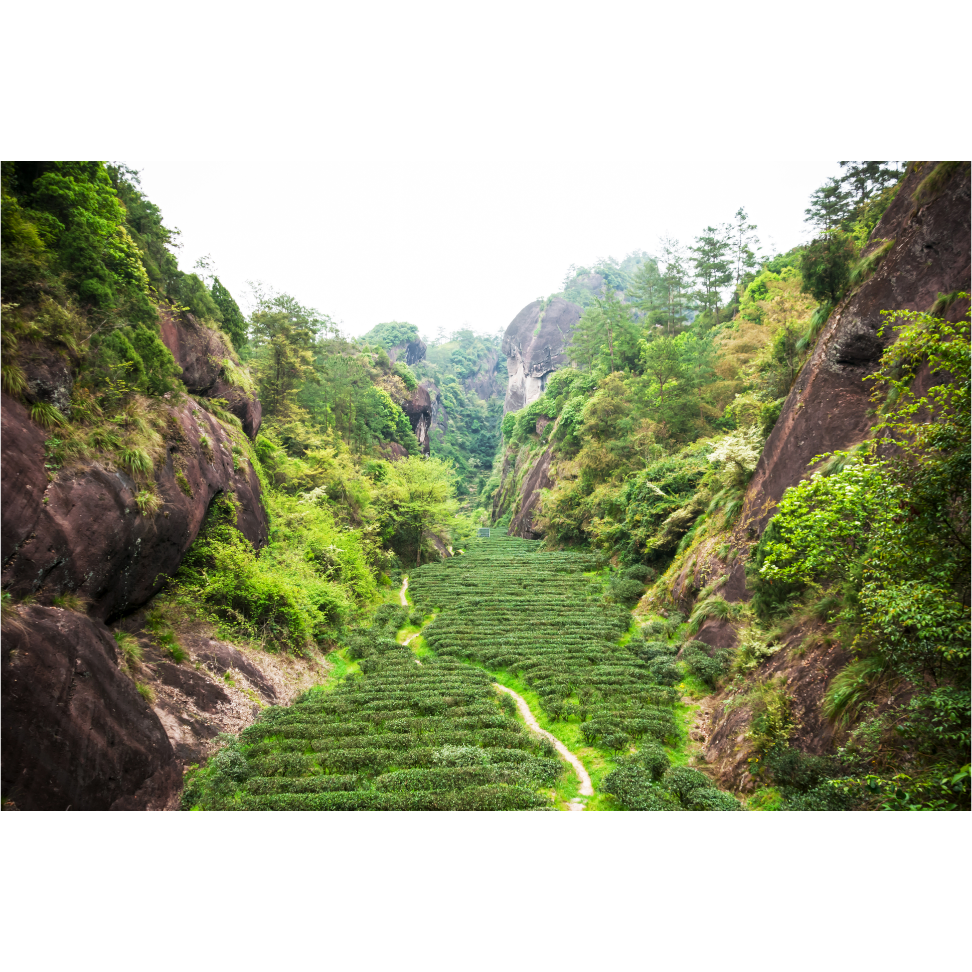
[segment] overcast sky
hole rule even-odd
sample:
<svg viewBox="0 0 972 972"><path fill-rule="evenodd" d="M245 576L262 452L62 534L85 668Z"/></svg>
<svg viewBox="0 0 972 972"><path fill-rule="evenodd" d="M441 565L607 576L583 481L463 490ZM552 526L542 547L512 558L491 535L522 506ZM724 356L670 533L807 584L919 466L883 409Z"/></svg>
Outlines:
<svg viewBox="0 0 972 972"><path fill-rule="evenodd" d="M221 279L247 311L247 280L259 280L331 315L349 335L361 335L380 321L411 321L427 338L465 326L480 332L500 332L528 302L559 290L567 268L640 249L658 253L658 238L666 234L687 243L707 225L729 221L740 206L745 206L767 253L782 252L810 237L803 217L810 193L839 168L837 162L727 162L718 159L662 162L571 162L571 140L547 138L514 163L411 162L396 158L370 162L127 162L141 171L143 191L161 208L167 225L181 229L180 267L188 272L202 255L210 254Z"/></svg>

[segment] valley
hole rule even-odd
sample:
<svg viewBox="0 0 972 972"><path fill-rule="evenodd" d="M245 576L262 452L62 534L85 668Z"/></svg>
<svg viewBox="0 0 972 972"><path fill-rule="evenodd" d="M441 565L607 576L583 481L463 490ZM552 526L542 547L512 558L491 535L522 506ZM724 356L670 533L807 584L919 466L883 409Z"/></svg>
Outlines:
<svg viewBox="0 0 972 972"><path fill-rule="evenodd" d="M327 314L267 285L253 285L245 313L214 272L179 270L174 235L130 168L97 162L3 163L3 548L2 793L4 810L233 810L826 811L969 810L969 163L843 163L839 189L820 187L806 212L815 238L787 252L764 256L745 209L693 239L569 269L559 292L531 301L492 335L462 327L431 340L415 323L388 320L353 338Z"/></svg>

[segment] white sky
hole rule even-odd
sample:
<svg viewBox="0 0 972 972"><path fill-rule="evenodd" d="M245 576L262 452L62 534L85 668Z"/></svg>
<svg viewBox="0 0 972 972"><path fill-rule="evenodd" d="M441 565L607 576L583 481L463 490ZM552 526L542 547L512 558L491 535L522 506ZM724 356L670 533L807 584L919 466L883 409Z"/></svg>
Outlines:
<svg viewBox="0 0 972 972"><path fill-rule="evenodd" d="M687 243L707 225L729 221L740 205L745 206L768 254L785 251L810 236L803 217L810 193L839 169L837 161L793 162L703 160L659 162L571 162L569 146L549 143L543 150L513 162L412 162L396 158L378 162L126 162L141 171L143 191L161 208L167 225L181 229L180 268L190 271L199 257L210 253L220 278L247 311L247 280L261 280L334 317L348 334L361 335L380 321L410 321L428 338L466 325L481 333L502 331L526 303L560 289L566 268L639 249L658 252L658 236L670 235Z"/></svg>

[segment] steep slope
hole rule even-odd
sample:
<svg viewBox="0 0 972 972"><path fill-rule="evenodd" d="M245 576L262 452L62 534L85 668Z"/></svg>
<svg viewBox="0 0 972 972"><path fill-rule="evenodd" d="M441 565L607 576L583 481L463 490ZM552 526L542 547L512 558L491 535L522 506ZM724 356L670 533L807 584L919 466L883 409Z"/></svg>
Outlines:
<svg viewBox="0 0 972 972"><path fill-rule="evenodd" d="M86 615L54 606L10 609L4 625L3 728L3 795L23 809L164 809L181 787L182 770L157 713L120 666L118 646L103 622L119 619L149 601L179 566L198 533L214 496L224 493L234 496L238 530L257 548L267 541L268 527L259 480L240 428L205 410L203 399L145 401L116 419L120 436L128 425L152 444L147 469L129 466L110 452L59 455L58 447L74 433L71 426L52 435L36 423L21 400L2 394L3 587L5 597L86 607ZM187 387L234 403L236 412L255 430L260 420L259 401L242 387L228 385L221 376L233 367L231 352L217 332L163 309L166 335L188 365L182 376ZM68 388L74 384L74 367L55 345L33 342L21 354L62 362ZM36 400L45 392L36 381L31 396ZM110 444L115 433L105 431L101 440ZM201 346L218 354L191 353Z"/></svg>
<svg viewBox="0 0 972 972"><path fill-rule="evenodd" d="M679 555L663 582L662 596L684 613L694 610L704 622L695 637L717 653L753 636L748 627L752 612L744 606L754 594L746 565L787 489L810 477L814 456L853 448L869 438L875 418L869 379L895 336L889 327L881 334L883 310L929 311L941 295L970 289L969 167L958 168L933 197L922 200L917 189L936 167L935 162L913 164L894 201L874 231L863 257L882 250L887 253L872 274L843 299L823 326L813 354L794 383L745 492L741 514L732 530L701 536ZM828 687L853 656L823 612L820 618L805 614L791 617L769 636L770 646L747 642L743 650L757 653L747 678L706 703L709 719L702 734L705 756L723 784L748 793L756 784L752 724L767 686L773 686L791 721L789 746L811 756L823 756L848 734L821 710ZM956 322L968 313L968 302L954 301L941 314ZM925 370L915 384L924 388L938 380ZM647 606L660 606L656 597Z"/></svg>
<svg viewBox="0 0 972 972"><path fill-rule="evenodd" d="M882 333L882 311L899 309L928 311L938 296L968 287L970 273L969 170L952 178L940 194L922 206L914 201L915 189L938 163L925 162L904 180L897 195L873 233L872 240L862 254L864 259L893 243L870 278L843 300L828 320L818 340L812 358L802 370L768 440L747 492L740 528L761 533L785 489L806 477L809 462L817 455L854 446L867 436L872 422L868 376L873 373L882 353L895 337L889 328ZM961 303L951 305L946 318L959 321L967 308Z"/></svg>

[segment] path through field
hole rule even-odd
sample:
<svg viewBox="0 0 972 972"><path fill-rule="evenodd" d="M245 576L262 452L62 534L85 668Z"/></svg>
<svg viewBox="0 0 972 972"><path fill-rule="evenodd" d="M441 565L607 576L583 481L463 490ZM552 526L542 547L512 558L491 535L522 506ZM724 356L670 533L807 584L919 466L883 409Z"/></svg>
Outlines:
<svg viewBox="0 0 972 972"><path fill-rule="evenodd" d="M408 587L408 578L406 574L403 578L403 584L401 589L399 593L401 606L405 607L409 606L406 597L406 591Z"/></svg>
<svg viewBox="0 0 972 972"><path fill-rule="evenodd" d="M678 736L673 709L679 694L672 686L658 683L630 640L621 641L631 624L631 612L603 598L601 582L591 577L598 564L591 553L546 551L539 542L501 536L474 540L462 556L419 567L411 573L411 597L417 611L436 616L422 631L425 643L437 658L477 663L496 676L508 675L530 690L530 703L503 685L495 686L513 697L528 726L550 740L578 776L583 798L593 796L592 780L574 749L602 750L607 759L644 738L662 740ZM539 718L559 736L568 736L565 742L539 727ZM584 809L580 798L570 808Z"/></svg>
<svg viewBox="0 0 972 972"><path fill-rule="evenodd" d="M580 796L593 796L593 787L590 777L580 761L564 744L550 733L542 729L524 699L514 691L504 686L497 684L496 689L513 697L520 713L529 727L536 733L548 739L554 746L560 755L570 763L580 783ZM569 803L571 811L582 811L586 808L580 800L576 798Z"/></svg>

